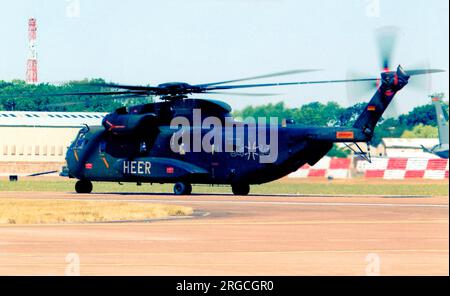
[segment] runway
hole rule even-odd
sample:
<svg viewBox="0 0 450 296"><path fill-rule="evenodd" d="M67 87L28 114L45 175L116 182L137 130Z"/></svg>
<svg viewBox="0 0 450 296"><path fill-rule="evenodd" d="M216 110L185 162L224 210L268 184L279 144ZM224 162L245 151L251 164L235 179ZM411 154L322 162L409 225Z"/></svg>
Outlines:
<svg viewBox="0 0 450 296"><path fill-rule="evenodd" d="M102 200L124 200L138 202L175 203L193 207L196 213L194 218L159 221L147 223L78 224L74 225L0 225L0 275L60 275L78 273L82 275L367 275L449 275L449 197L426 198L298 196L260 196L236 197L229 195L196 195L187 197L153 194L106 194L77 195L69 193L28 193L0 192L0 198L28 198Z"/></svg>

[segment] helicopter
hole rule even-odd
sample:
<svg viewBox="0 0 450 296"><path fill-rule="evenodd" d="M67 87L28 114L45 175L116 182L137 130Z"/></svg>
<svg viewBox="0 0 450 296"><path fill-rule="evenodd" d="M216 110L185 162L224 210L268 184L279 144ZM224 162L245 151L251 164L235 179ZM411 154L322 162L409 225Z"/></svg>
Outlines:
<svg viewBox="0 0 450 296"><path fill-rule="evenodd" d="M192 184L231 185L233 194L242 196L250 194L250 186L270 182L284 177L305 164L314 165L338 142L344 143L358 155L370 162L370 150L365 151L356 143L370 143L378 122L396 94L408 84L411 77L442 72L438 69L405 70L400 64L395 70L390 70L393 38L387 38L388 42L381 50L382 70L380 78L359 78L351 79L252 84L235 84L244 81L317 71L313 69L296 70L205 84L191 84L183 82L164 83L156 86L125 85L112 83L102 83L96 84L106 91L53 94L57 96L75 95L84 96L99 95L112 98L157 97L162 101L127 107L121 107L105 116L101 126L84 126L68 148L66 158L67 165L63 175L78 179L75 185L75 192L84 194L92 193L94 181L108 182L159 183L175 184L173 190L175 195L188 195L192 193ZM191 98L194 94L222 94L229 90L237 90L286 86L338 84L338 83L368 83L376 87L375 93L353 125L349 127L323 127L300 124L287 120L280 123L276 121L252 123L235 120L231 114L232 108L226 103L219 100Z"/></svg>
<svg viewBox="0 0 450 296"><path fill-rule="evenodd" d="M377 123L397 92L407 85L411 76L440 72L434 69L405 71L400 65L396 70L381 73L381 83L366 108L351 127L321 127L300 125L291 123L256 125L250 126L233 120L230 106L224 102L207 99L189 99L186 95L196 93L206 93L218 90L277 86L299 84L355 82L355 80L345 80L266 84L228 85L221 83L198 85L192 85L185 83L169 83L154 87L105 84L101 86L122 89L121 94L142 96L145 95L158 95L164 98L162 102L120 108L105 116L101 126L86 126L80 130L76 138L69 147L66 157L67 173L70 178L77 178L75 189L77 193L90 193L93 188L92 181L150 183L175 183L173 192L177 195L189 195L192 191L192 184L208 184L231 185L234 195L249 195L250 185L267 183L282 178L305 164L314 165L329 151L335 142L352 143L364 142L369 143L373 136ZM189 148L189 140L194 138L193 134L197 133L203 141L213 129L219 130L216 137L210 137L209 151L201 150L196 152ZM277 145L260 145L261 141L269 144L272 130L276 131ZM209 117L224 125L216 128L204 123ZM170 124L175 118L183 118L188 122L187 126ZM195 123L194 110L203 111L199 118L203 123ZM275 157L270 161L260 161L264 157L269 158L273 150L277 150ZM253 131L257 135L255 142L251 142L249 134ZM242 127L242 134L229 132ZM231 127L225 126L227 120L233 123ZM83 93L88 96L94 93ZM360 149L361 155L366 154Z"/></svg>

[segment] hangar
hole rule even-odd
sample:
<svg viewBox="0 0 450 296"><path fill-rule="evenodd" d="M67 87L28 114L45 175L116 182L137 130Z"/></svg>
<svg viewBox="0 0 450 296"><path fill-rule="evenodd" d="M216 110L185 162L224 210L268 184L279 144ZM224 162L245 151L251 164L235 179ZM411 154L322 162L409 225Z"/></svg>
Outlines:
<svg viewBox="0 0 450 296"><path fill-rule="evenodd" d="M416 158L437 158L439 157L429 152L424 151L423 147L431 150L434 147L439 144L439 138L383 138L379 146L379 150L384 157L393 157Z"/></svg>
<svg viewBox="0 0 450 296"><path fill-rule="evenodd" d="M58 170L59 171L65 162L65 155L67 148L75 137L80 128L86 124L90 126L97 125L101 125L101 122L106 113L78 112L22 112L0 111L0 176L17 175L22 176L42 172Z"/></svg>

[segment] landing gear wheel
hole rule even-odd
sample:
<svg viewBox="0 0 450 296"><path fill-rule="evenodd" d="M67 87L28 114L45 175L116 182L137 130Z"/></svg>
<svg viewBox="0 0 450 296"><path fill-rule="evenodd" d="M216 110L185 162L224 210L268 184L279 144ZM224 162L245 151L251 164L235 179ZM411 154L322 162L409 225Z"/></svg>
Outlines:
<svg viewBox="0 0 450 296"><path fill-rule="evenodd" d="M191 184L182 182L179 182L174 185L174 194L179 195L190 195L192 192L192 186Z"/></svg>
<svg viewBox="0 0 450 296"><path fill-rule="evenodd" d="M76 182L75 187L76 192L79 193L85 194L90 193L92 192L93 186L91 182L87 180L80 180Z"/></svg>
<svg viewBox="0 0 450 296"><path fill-rule="evenodd" d="M245 196L249 194L250 190L250 186L247 184L232 184L232 191L234 195L236 195Z"/></svg>

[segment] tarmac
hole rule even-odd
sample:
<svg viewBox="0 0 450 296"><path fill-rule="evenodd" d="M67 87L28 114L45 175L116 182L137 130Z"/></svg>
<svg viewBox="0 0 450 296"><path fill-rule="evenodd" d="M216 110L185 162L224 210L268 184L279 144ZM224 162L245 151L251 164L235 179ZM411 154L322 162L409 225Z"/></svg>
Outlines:
<svg viewBox="0 0 450 296"><path fill-rule="evenodd" d="M277 275L449 275L449 197L371 197L293 196L285 195L237 197L230 195L198 195L177 197L158 194L120 194L104 193L85 195L49 192L0 192L0 198L16 198L104 200L181 204L192 207L195 211L194 215L185 219L172 219L142 222L86 224L30 225L0 225L0 275Z"/></svg>

